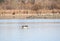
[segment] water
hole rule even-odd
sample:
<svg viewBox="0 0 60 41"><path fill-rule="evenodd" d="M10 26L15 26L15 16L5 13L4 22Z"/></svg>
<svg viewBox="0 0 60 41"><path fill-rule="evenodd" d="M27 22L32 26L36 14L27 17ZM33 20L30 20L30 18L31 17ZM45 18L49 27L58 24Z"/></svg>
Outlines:
<svg viewBox="0 0 60 41"><path fill-rule="evenodd" d="M60 41L60 19L31 19L33 20L27 19L28 20L24 19L26 20L20 19L1 19L0 22L0 41ZM28 29L22 29L21 25L22 26L23 25L28 25L29 26Z"/></svg>

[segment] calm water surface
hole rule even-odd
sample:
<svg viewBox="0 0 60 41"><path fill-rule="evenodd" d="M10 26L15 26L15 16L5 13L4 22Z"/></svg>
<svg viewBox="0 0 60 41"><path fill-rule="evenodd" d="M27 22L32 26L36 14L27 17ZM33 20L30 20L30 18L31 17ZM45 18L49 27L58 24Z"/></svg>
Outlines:
<svg viewBox="0 0 60 41"><path fill-rule="evenodd" d="M60 19L31 19L33 20L27 19L28 20L24 19L26 20L20 19L0 19L0 41L60 41ZM21 25L22 26L23 25L28 25L29 26L28 29L22 29ZM21 22L22 22L22 23L21 24ZM29 22L29 23L28 24L28 22ZM33 24L33 22L34 22L34 23Z"/></svg>

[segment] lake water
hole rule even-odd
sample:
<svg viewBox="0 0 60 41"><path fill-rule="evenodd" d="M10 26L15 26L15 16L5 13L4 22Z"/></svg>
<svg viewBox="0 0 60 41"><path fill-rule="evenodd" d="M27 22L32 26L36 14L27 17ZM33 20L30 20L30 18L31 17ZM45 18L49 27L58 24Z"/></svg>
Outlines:
<svg viewBox="0 0 60 41"><path fill-rule="evenodd" d="M60 19L0 19L0 41L60 41ZM28 25L28 29L22 29L22 25Z"/></svg>

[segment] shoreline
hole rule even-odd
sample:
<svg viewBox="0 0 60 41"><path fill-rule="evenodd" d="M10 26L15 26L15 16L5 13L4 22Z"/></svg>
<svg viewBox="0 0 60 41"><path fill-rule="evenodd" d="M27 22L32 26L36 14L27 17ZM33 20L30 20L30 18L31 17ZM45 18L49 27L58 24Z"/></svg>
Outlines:
<svg viewBox="0 0 60 41"><path fill-rule="evenodd" d="M60 10L41 10L37 11L27 10L0 10L0 19L60 19Z"/></svg>
<svg viewBox="0 0 60 41"><path fill-rule="evenodd" d="M16 14L14 15L10 14L6 14L0 15L0 19L60 19L60 14L56 13L57 14Z"/></svg>

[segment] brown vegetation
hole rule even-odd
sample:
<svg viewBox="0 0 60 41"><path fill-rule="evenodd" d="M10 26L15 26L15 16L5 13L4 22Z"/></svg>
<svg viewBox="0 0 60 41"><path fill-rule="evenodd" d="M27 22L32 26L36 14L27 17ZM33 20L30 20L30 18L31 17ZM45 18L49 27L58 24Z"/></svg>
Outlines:
<svg viewBox="0 0 60 41"><path fill-rule="evenodd" d="M0 2L0 9L6 9L4 10L8 9L6 10L17 9L25 9L33 10L37 10L41 9L39 10L44 9L50 9L48 10L56 9L60 9L60 0L3 0L5 1L1 4Z"/></svg>

